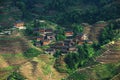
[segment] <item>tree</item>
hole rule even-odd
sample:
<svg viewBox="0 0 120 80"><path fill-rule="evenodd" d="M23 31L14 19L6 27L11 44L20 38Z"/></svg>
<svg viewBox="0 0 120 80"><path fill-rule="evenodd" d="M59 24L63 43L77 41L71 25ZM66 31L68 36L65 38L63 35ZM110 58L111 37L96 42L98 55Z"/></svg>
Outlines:
<svg viewBox="0 0 120 80"><path fill-rule="evenodd" d="M94 53L94 48L90 45L84 44L84 48L87 54L88 58L92 58L93 57L95 52Z"/></svg>
<svg viewBox="0 0 120 80"><path fill-rule="evenodd" d="M41 52L33 48L29 48L25 53L24 51L24 56L29 58L34 57L35 57L41 54Z"/></svg>
<svg viewBox="0 0 120 80"><path fill-rule="evenodd" d="M94 52L95 53L94 49L92 45L85 44L81 46L78 46L78 53L70 53L65 57L65 61L68 67L68 68L72 69L76 69L80 67L85 66L87 62L91 59L91 61L94 56Z"/></svg>
<svg viewBox="0 0 120 80"><path fill-rule="evenodd" d="M111 24L106 27L105 28L101 33L99 37L99 41L101 45L103 45L109 43L111 41L117 39L115 38L119 38L120 30L117 29L116 26L115 26L112 24Z"/></svg>
<svg viewBox="0 0 120 80"><path fill-rule="evenodd" d="M62 54L61 53L58 49L55 54L53 56L57 58L60 58L58 57Z"/></svg>
<svg viewBox="0 0 120 80"><path fill-rule="evenodd" d="M59 31L57 35L56 36L56 40L59 41L66 39L66 37L64 33L64 29L63 29L59 27L58 26L58 31Z"/></svg>
<svg viewBox="0 0 120 80"><path fill-rule="evenodd" d="M68 66L68 68L73 69L77 69L79 64L79 55L76 53L70 53L66 56L65 61Z"/></svg>
<svg viewBox="0 0 120 80"><path fill-rule="evenodd" d="M74 23L72 26L73 29L75 34L80 33L84 32L83 31L83 27L81 25L77 24Z"/></svg>
<svg viewBox="0 0 120 80"><path fill-rule="evenodd" d="M57 34L56 37L57 42L58 41L65 40L66 39L65 35L61 34Z"/></svg>

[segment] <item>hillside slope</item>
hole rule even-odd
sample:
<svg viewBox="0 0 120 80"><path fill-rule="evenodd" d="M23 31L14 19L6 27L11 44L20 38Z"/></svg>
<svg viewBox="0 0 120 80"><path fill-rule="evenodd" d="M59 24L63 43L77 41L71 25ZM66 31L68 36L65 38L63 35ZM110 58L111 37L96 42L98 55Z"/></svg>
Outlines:
<svg viewBox="0 0 120 80"><path fill-rule="evenodd" d="M21 32L17 32L20 34L16 36L16 34L8 36L0 36L0 80L6 80L7 78L11 73L15 71L15 72L19 72L20 73L29 80L35 80L39 79L46 80L60 80L65 77L67 76L67 74L61 73L60 73L54 68L54 64L55 58L53 56L45 54L41 55L37 56L39 57L30 58L26 58L24 55L24 53L27 49L32 48L33 48L41 52L41 49L38 48L32 45L32 43L28 42L30 41L26 39L25 36L23 36Z"/></svg>
<svg viewBox="0 0 120 80"><path fill-rule="evenodd" d="M120 40L115 40L117 41L108 44L103 47L107 47L106 48L107 51L103 52L104 53L100 56L96 58L96 61L99 63L96 65L94 65L83 68L81 68L77 70L69 76L66 80L118 80L120 79L119 75L120 71Z"/></svg>
<svg viewBox="0 0 120 80"><path fill-rule="evenodd" d="M27 45L27 41L26 43L22 38L16 37L0 37L0 54L4 54L7 53L5 54L10 53L14 54L18 53L22 53L30 47Z"/></svg>
<svg viewBox="0 0 120 80"><path fill-rule="evenodd" d="M35 80L39 79L46 80L60 80L65 77L66 77L66 74L57 72L53 66L54 64L54 58L53 57L49 55L43 55L45 54L41 55L38 57L33 58L31 61L29 61L21 66L19 70L21 74L25 76L28 80Z"/></svg>
<svg viewBox="0 0 120 80"><path fill-rule="evenodd" d="M107 51L104 52L101 56L97 58L97 61L101 63L114 63L120 61L120 41L119 40L114 42L112 42L114 43L109 45L108 43L107 47Z"/></svg>
<svg viewBox="0 0 120 80"><path fill-rule="evenodd" d="M93 23L101 20L105 20L115 19L120 17L119 13L119 7L120 9L119 3L114 0L104 0L106 1L101 0L95 1L97 0L88 0L90 1L84 0L56 0L50 0L52 1L46 0L36 0L38 1L32 0L25 0L27 1L21 0L8 0L6 1L1 1L0 4L0 25L5 26L13 25L12 22L15 22L17 20L22 20L29 21L35 19L35 18L44 19L52 21L61 25L68 26L71 24L76 23L78 24L83 22L87 22L92 24Z"/></svg>

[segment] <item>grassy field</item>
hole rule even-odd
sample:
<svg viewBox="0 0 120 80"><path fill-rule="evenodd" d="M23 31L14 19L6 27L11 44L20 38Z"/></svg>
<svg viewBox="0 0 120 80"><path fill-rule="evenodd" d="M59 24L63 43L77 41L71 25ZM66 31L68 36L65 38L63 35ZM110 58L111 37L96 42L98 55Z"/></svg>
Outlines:
<svg viewBox="0 0 120 80"><path fill-rule="evenodd" d="M60 79L66 77L66 74L61 73L57 72L53 66L55 60L52 56L45 54L43 54L37 57L35 57L30 61L29 61L21 66L19 70L22 74L30 80L39 80L37 79L44 80L62 80Z"/></svg>
<svg viewBox="0 0 120 80"><path fill-rule="evenodd" d="M69 76L66 80L109 80L113 77L120 72L119 70L120 64L120 63L116 63L118 64L99 64L95 66L84 69L81 69L74 73Z"/></svg>

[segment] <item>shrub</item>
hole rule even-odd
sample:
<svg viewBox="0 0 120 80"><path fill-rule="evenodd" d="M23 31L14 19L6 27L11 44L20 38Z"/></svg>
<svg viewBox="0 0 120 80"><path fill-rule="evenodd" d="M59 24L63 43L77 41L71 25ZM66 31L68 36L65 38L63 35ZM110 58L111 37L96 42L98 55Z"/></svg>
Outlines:
<svg viewBox="0 0 120 80"><path fill-rule="evenodd" d="M25 77L20 74L21 73L14 72L6 79L9 80L25 80Z"/></svg>
<svg viewBox="0 0 120 80"><path fill-rule="evenodd" d="M25 53L24 51L24 56L29 58L38 56L40 53L41 52L33 48L29 48Z"/></svg>

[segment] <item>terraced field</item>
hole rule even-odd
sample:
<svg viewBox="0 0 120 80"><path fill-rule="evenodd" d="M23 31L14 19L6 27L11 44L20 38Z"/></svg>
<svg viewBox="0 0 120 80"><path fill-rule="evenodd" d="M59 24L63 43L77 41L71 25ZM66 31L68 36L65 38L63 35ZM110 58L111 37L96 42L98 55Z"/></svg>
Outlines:
<svg viewBox="0 0 120 80"><path fill-rule="evenodd" d="M110 44L107 48L108 48L108 50L104 52L101 56L97 58L97 61L101 63L112 63L120 61L120 41L116 41L114 44Z"/></svg>
<svg viewBox="0 0 120 80"><path fill-rule="evenodd" d="M31 80L60 80L62 78L66 77L66 74L62 73L64 74L58 72L54 67L54 61L55 61L54 57L46 54L40 55L39 56L32 59L33 58L26 58L23 54L23 52L30 48L34 48L38 50L39 51L40 51L42 50L32 45L25 37L20 34L21 35L4 36L0 36L0 80L6 80L9 75L14 71L18 71L19 72L28 79Z"/></svg>
<svg viewBox="0 0 120 80"><path fill-rule="evenodd" d="M120 72L118 75L114 76L111 80L120 80Z"/></svg>
<svg viewBox="0 0 120 80"><path fill-rule="evenodd" d="M17 37L13 38L9 37L0 37L0 53L4 54L3 53L5 54L10 53L15 53L13 54L17 53L21 53L30 47L28 45L27 43L27 41L26 43L24 39L23 41L23 39L18 37L17 39Z"/></svg>

